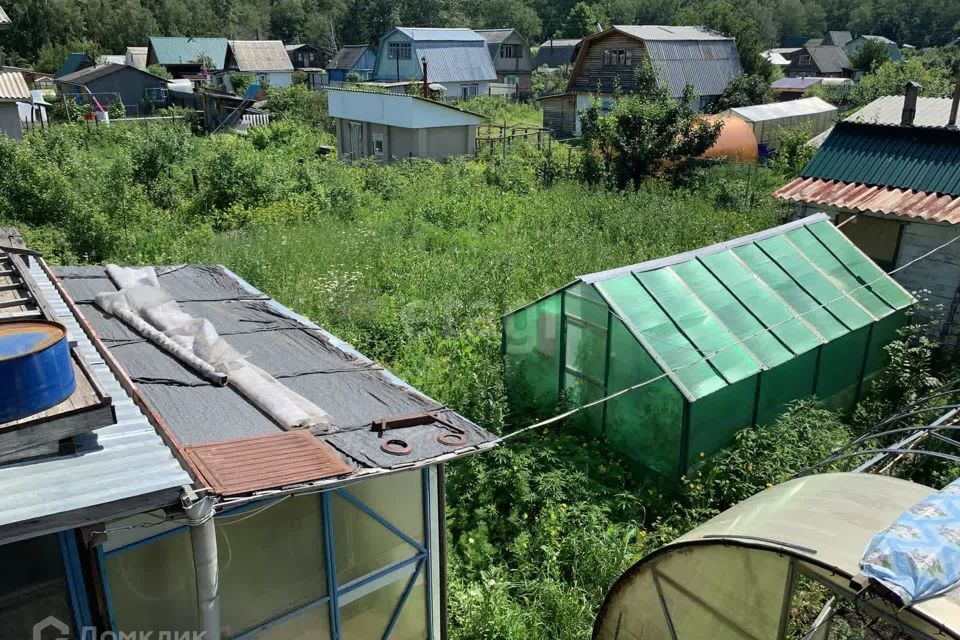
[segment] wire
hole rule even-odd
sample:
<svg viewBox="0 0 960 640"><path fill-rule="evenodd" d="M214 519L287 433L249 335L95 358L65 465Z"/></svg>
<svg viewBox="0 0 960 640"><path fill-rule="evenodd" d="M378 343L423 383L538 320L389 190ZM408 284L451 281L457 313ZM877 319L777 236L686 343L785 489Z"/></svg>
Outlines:
<svg viewBox="0 0 960 640"><path fill-rule="evenodd" d="M850 294L874 284L879 281L908 268L945 248L960 239L960 230L957 236L904 264L848 291L833 299L827 301L804 312L792 316L721 348L709 355L669 370L659 375L632 386L603 397L515 431L496 438L492 444L499 444L529 431L561 421L571 416L667 377L679 371L694 365L710 360L728 349L735 347L758 335L769 332L779 327L843 299L850 299Z"/></svg>

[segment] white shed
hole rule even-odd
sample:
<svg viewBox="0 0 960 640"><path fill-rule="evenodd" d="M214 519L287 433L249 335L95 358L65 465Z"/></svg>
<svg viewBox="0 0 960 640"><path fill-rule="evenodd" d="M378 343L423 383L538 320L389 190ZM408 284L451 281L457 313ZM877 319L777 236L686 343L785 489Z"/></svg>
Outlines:
<svg viewBox="0 0 960 640"><path fill-rule="evenodd" d="M766 145L768 150L777 149L780 130L793 128L807 124L811 129L810 135L814 136L832 127L838 116L838 111L836 107L817 97L810 97L790 101L728 109L724 114L736 116L751 125L759 145Z"/></svg>

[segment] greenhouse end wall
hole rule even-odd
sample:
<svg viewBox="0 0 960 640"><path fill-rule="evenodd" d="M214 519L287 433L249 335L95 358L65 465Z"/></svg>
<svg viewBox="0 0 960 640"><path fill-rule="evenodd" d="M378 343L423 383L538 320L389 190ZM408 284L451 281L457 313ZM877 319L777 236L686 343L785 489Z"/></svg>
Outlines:
<svg viewBox="0 0 960 640"><path fill-rule="evenodd" d="M588 410L574 422L588 435L606 439L610 447L630 461L637 472L673 482L708 456L731 444L737 429L772 423L795 400L816 395L826 406L848 410L860 399L888 359L884 348L907 322L906 308L800 354L784 363L728 385L690 402L591 284L578 282L504 318L503 337L507 390L511 408L518 420L532 420L552 415L562 408L582 405L659 376L658 380Z"/></svg>

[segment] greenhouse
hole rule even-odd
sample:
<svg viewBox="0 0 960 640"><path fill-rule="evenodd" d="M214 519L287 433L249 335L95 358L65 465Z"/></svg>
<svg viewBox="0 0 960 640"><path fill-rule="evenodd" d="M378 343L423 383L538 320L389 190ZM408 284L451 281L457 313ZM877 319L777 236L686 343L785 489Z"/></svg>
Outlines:
<svg viewBox="0 0 960 640"><path fill-rule="evenodd" d="M885 347L905 323L913 297L855 247L822 213L759 233L675 256L585 276L503 318L503 346L511 405L516 412L549 415L560 405L581 406L642 383L646 384L579 413L577 423L591 435L601 436L638 467L675 480L704 457L726 447L739 427L773 422L791 401L813 395L834 407L849 408L861 397L870 379L885 365Z"/></svg>

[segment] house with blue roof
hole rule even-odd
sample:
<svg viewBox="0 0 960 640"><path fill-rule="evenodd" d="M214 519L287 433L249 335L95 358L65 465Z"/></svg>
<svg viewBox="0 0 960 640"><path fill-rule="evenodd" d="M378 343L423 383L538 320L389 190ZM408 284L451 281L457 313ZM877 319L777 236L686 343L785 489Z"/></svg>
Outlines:
<svg viewBox="0 0 960 640"><path fill-rule="evenodd" d="M58 70L54 73L54 78L58 78L75 72L95 66L96 63L93 58L83 52L75 52L69 54L67 58Z"/></svg>
<svg viewBox="0 0 960 640"><path fill-rule="evenodd" d="M374 80L380 82L400 82L423 79L423 63L426 62L427 78L430 83L443 84L448 96L466 97L487 94L490 82L496 82L497 76L485 38L469 28L417 28L397 27L385 34L380 40L374 72Z"/></svg>

